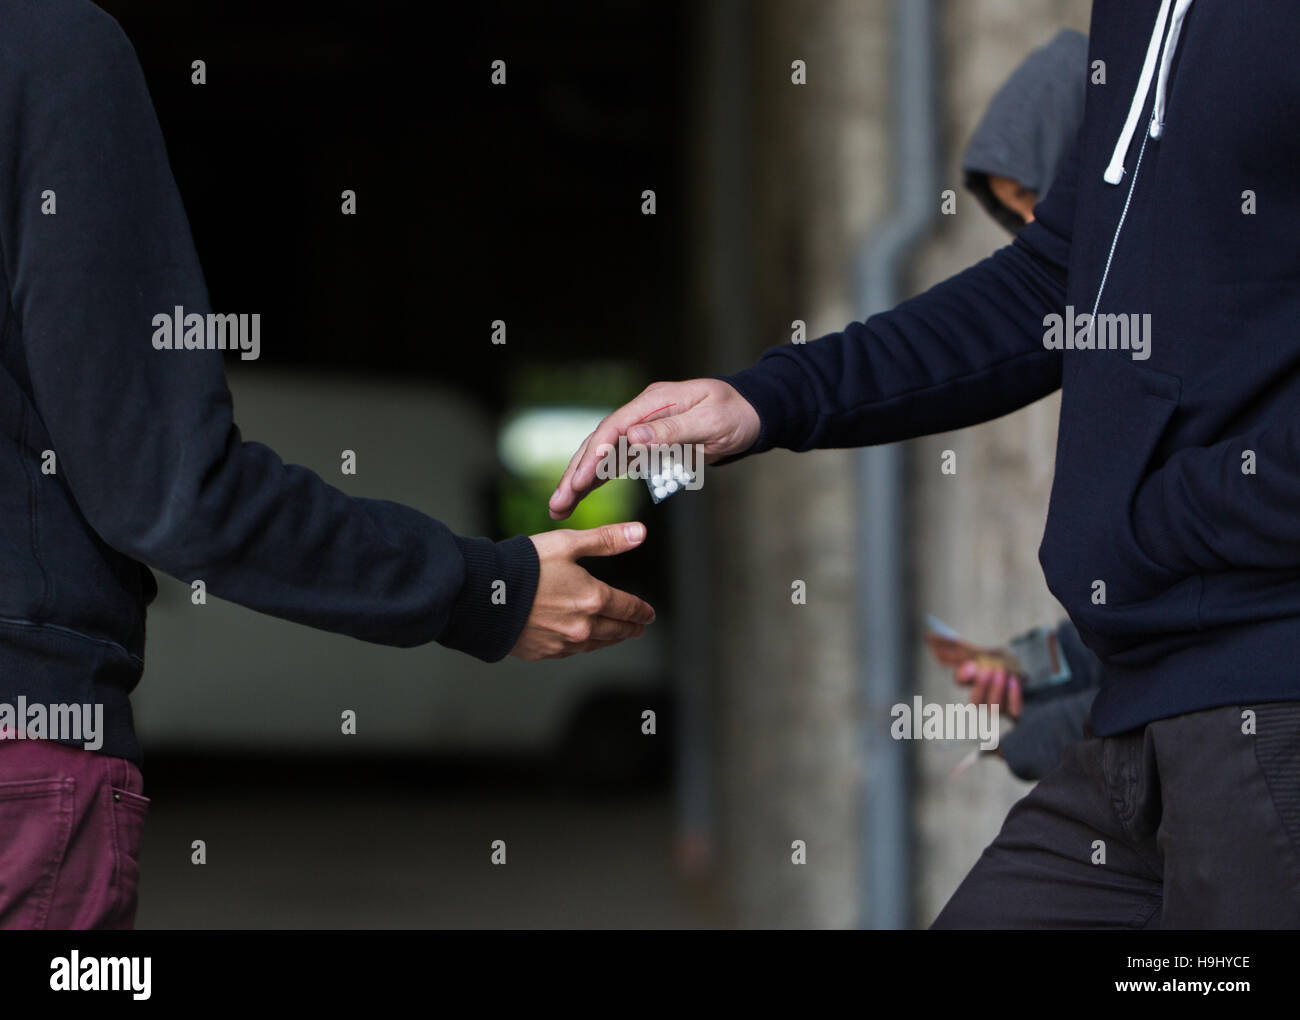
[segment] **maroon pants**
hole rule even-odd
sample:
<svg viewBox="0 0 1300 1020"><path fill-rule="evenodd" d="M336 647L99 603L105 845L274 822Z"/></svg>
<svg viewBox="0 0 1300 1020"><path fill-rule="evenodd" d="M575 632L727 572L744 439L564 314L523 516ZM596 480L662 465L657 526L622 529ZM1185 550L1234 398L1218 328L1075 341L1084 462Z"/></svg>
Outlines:
<svg viewBox="0 0 1300 1020"><path fill-rule="evenodd" d="M128 761L45 740L0 739L0 929L127 929L133 927L137 904L139 848L149 802L143 795L140 769Z"/></svg>

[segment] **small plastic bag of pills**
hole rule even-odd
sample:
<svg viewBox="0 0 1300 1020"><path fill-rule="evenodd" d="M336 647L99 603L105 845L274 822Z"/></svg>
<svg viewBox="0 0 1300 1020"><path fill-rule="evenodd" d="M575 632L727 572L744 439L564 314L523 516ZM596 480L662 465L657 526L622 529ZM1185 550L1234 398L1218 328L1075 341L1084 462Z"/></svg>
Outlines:
<svg viewBox="0 0 1300 1020"><path fill-rule="evenodd" d="M655 449L651 462L652 468L646 480L653 501L656 505L685 488L692 487L697 475L688 469L682 461L673 456L671 451L663 447Z"/></svg>

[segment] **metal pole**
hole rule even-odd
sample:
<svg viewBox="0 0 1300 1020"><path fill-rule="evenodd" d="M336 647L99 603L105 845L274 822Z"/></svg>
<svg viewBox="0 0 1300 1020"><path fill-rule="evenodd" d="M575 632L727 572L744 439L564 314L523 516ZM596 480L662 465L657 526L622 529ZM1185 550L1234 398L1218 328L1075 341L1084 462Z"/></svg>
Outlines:
<svg viewBox="0 0 1300 1020"><path fill-rule="evenodd" d="M860 518L859 571L861 618L860 685L865 796L862 813L861 916L864 927L893 929L911 926L911 770L905 744L890 738L888 724L890 706L905 699L908 665L903 518L904 481L902 447L892 445L859 450L858 473ZM894 0L893 127L894 211L872 231L859 263L855 290L858 307L865 317L890 308L899 302L904 264L930 228L939 203L935 42L936 0Z"/></svg>

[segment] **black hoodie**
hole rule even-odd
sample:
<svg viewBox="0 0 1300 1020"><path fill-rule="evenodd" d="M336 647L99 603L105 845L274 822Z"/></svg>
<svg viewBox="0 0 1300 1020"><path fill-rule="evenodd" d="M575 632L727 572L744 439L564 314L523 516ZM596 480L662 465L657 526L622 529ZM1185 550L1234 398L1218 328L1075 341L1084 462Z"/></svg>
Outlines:
<svg viewBox="0 0 1300 1020"><path fill-rule="evenodd" d="M128 695L141 676L146 606L157 590L145 563L255 610L370 641L403 647L434 641L492 661L510 650L530 610L538 572L536 551L527 536L501 543L458 537L437 521L399 503L349 497L306 468L283 463L268 447L244 440L234 423L221 350L155 348L155 316L211 313L204 279L135 50L112 18L84 0L0 0L0 480L0 704L103 704L105 753L139 760ZM506 582L504 604L491 598L497 580Z"/></svg>
<svg viewBox="0 0 1300 1020"><path fill-rule="evenodd" d="M729 380L757 409L762 427L753 452L777 446L798 450L886 443L990 420L1063 388L1055 476L1040 558L1048 584L1104 667L1103 685L1093 708L1094 731L1105 737L1156 719L1227 705L1300 698L1300 313L1300 135L1287 129L1300 118L1300 4L1288 0L1095 0L1088 61L1104 69L1104 82L1090 75L1082 130L1034 220L998 253L898 307L811 343L778 347Z"/></svg>

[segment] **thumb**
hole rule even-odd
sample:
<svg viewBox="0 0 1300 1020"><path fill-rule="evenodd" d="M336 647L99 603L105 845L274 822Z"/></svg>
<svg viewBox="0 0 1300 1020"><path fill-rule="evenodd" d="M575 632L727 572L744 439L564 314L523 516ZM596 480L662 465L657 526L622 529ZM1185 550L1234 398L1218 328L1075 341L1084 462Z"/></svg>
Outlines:
<svg viewBox="0 0 1300 1020"><path fill-rule="evenodd" d="M574 558L589 556L611 556L629 551L642 543L646 536L646 528L642 523L633 522L607 525L596 528L573 532L570 553Z"/></svg>
<svg viewBox="0 0 1300 1020"><path fill-rule="evenodd" d="M637 424L627 430L628 443L639 446L668 445L689 445L706 442L713 437L706 432L706 425L696 408L680 413Z"/></svg>

